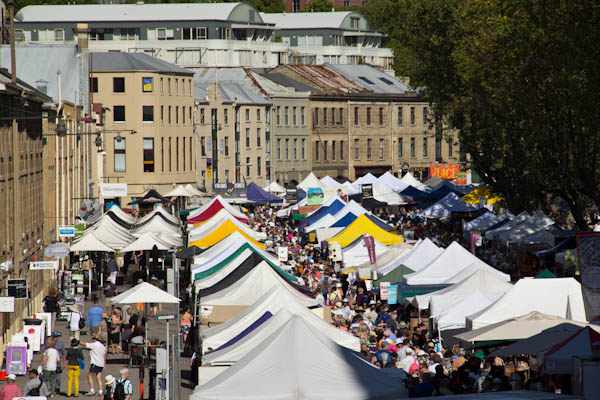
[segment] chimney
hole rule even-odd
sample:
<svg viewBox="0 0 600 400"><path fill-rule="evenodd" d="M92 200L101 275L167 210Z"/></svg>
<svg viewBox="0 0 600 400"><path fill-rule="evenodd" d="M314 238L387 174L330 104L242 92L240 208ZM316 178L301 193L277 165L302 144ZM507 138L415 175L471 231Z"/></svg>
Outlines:
<svg viewBox="0 0 600 400"><path fill-rule="evenodd" d="M35 80L35 85L36 89L45 94L47 94L48 84L49 83L45 80L37 80L36 82Z"/></svg>
<svg viewBox="0 0 600 400"><path fill-rule="evenodd" d="M78 23L74 31L77 38L77 50L80 54L84 49L87 50L88 48L89 34L90 30L87 23Z"/></svg>

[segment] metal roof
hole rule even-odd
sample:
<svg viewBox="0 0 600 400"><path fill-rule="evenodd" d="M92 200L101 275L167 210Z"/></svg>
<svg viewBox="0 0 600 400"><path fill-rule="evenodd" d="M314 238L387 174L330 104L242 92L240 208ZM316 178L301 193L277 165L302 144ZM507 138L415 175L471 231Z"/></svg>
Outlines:
<svg viewBox="0 0 600 400"><path fill-rule="evenodd" d="M206 20L229 20L229 16L236 7L242 3L168 3L164 4L100 4L78 5L58 5L26 6L17 13L17 19L21 22L90 22L113 21L176 21L189 20L193 21Z"/></svg>
<svg viewBox="0 0 600 400"><path fill-rule="evenodd" d="M297 73L320 89L327 91L332 91L336 93L348 94L349 93L359 93L368 92L365 88L359 85L339 72L326 65L287 65L284 67L288 68Z"/></svg>
<svg viewBox="0 0 600 400"><path fill-rule="evenodd" d="M328 28L340 29L345 18L354 12L348 11L341 12L322 12L300 13L260 13L264 22L276 24L276 27L280 29L305 29Z"/></svg>
<svg viewBox="0 0 600 400"><path fill-rule="evenodd" d="M396 78L377 69L371 66L363 64L357 65L325 64L329 67L342 74L354 82L368 90L380 94L386 93L393 94L402 94L412 90L411 88Z"/></svg>
<svg viewBox="0 0 600 400"><path fill-rule="evenodd" d="M76 51L74 45L29 45L27 46L16 46L16 63L19 78L26 82L33 87L37 86L36 81L44 80L47 87L47 95L58 101L58 72L61 71L62 99L75 104L86 104L88 96L82 95L81 82L87 82L87 64ZM10 48L7 44L0 47L0 67L5 68L10 68Z"/></svg>
<svg viewBox="0 0 600 400"><path fill-rule="evenodd" d="M278 73L267 73L262 75L263 77L281 86L292 88L297 92L316 92L316 89L296 80L292 79L285 75Z"/></svg>
<svg viewBox="0 0 600 400"><path fill-rule="evenodd" d="M94 52L91 57L92 63L91 68L93 72L128 71L150 71L177 74L193 75L193 72L175 65L143 53L111 52Z"/></svg>
<svg viewBox="0 0 600 400"><path fill-rule="evenodd" d="M196 90L195 97L204 103L209 84L217 83L222 96L222 102L227 103L237 102L239 104L270 105L271 101L264 95L261 92L255 81L249 77L250 71L240 67L235 67L231 68L190 68L189 70L195 72L194 77Z"/></svg>

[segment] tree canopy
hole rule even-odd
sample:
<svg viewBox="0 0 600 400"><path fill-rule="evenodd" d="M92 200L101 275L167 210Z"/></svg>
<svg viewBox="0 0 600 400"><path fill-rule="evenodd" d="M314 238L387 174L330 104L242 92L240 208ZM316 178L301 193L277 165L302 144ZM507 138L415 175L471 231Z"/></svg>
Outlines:
<svg viewBox="0 0 600 400"><path fill-rule="evenodd" d="M555 205L559 199L567 204L579 228L586 229L584 215L587 207L600 205L600 134L598 117L600 109L599 95L600 71L597 67L600 33L600 4L596 2L571 2L564 0L549 3L542 0L375 0L364 7L363 13L373 28L383 30L389 35L388 44L395 49L395 68L398 74L410 76L413 85L426 87L426 95L433 103L448 128L459 129L462 149L470 154L472 165L495 191L502 193L510 206L516 210Z"/></svg>

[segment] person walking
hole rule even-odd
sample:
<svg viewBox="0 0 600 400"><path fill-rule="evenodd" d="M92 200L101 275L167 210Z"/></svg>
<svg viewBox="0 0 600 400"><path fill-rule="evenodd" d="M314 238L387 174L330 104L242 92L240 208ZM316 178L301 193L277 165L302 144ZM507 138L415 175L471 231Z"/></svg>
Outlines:
<svg viewBox="0 0 600 400"><path fill-rule="evenodd" d="M95 293L92 297L92 301L93 305L88 311L86 320L86 324L90 329L90 335L95 336L100 335L100 325L102 321L104 310L98 305L99 301L98 297Z"/></svg>
<svg viewBox="0 0 600 400"><path fill-rule="evenodd" d="M131 382L128 378L129 371L128 368L120 368L120 378L116 380L113 384L112 389L112 400L130 400L132 396L133 392L133 387Z"/></svg>
<svg viewBox="0 0 600 400"><path fill-rule="evenodd" d="M112 313L111 321L111 329L110 336L112 355L119 355L120 333L121 329L122 321L119 310L115 308Z"/></svg>
<svg viewBox="0 0 600 400"><path fill-rule="evenodd" d="M113 395L112 391L112 387L116 379L110 374L105 377L105 382L103 400L112 400L112 395Z"/></svg>
<svg viewBox="0 0 600 400"><path fill-rule="evenodd" d="M94 336L91 343L81 342L81 345L90 350L90 366L88 375L88 379L90 386L90 390L87 395L95 395L94 381L94 377L96 378L98 385L99 395L102 395L102 388L103 384L102 379L102 372L106 362L107 356L107 350L101 339L96 336Z"/></svg>
<svg viewBox="0 0 600 400"><path fill-rule="evenodd" d="M38 371L32 368L28 371L29 379L23 388L23 396L28 397L41 396L48 397L50 394L46 385L38 376Z"/></svg>
<svg viewBox="0 0 600 400"><path fill-rule="evenodd" d="M83 360L83 355L79 346L80 342L76 339L71 339L71 347L67 351L65 366L67 368L68 378L67 397L70 397L73 392L75 397L79 397L79 388L80 366L80 360ZM74 385L74 392L71 391Z"/></svg>
<svg viewBox="0 0 600 400"><path fill-rule="evenodd" d="M56 376L58 368L61 367L61 357L59 351L55 347L55 343L50 340L48 348L44 352L41 359L40 364L43 369L43 373L42 380L46 385L50 393L50 398L53 398L55 394L56 384Z"/></svg>
<svg viewBox="0 0 600 400"><path fill-rule="evenodd" d="M44 351L49 348L51 342L54 344L54 348L59 352L61 361L66 355L66 348L64 344L60 338L62 333L55 331L51 333L51 338L47 342L45 346ZM61 385L62 367L62 363L59 363L58 367L56 371L55 388L55 394L59 394Z"/></svg>
<svg viewBox="0 0 600 400"><path fill-rule="evenodd" d="M183 342L185 347L188 347L188 344L187 339L190 332L191 331L192 323L193 316L192 316L190 308L186 308L182 316L181 314L180 320L180 324L181 332L183 335Z"/></svg>
<svg viewBox="0 0 600 400"><path fill-rule="evenodd" d="M78 308L77 305L70 305L69 308L70 313L68 314L68 318L70 334L70 338L80 340L80 322L83 317Z"/></svg>
<svg viewBox="0 0 600 400"><path fill-rule="evenodd" d="M7 377L7 383L0 391L0 400L11 400L16 397L21 397L21 388L15 384L16 378L15 374L8 374Z"/></svg>
<svg viewBox="0 0 600 400"><path fill-rule="evenodd" d="M51 313L51 329L55 329L55 325L58 311L59 311L61 305L58 299L58 292L56 288L50 288L47 296L43 299L44 305L44 312Z"/></svg>

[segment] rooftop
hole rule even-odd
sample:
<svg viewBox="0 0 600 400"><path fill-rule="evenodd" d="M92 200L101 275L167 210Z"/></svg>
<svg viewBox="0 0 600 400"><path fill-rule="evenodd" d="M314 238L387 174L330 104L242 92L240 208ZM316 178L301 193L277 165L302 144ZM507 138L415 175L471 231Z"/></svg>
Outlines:
<svg viewBox="0 0 600 400"><path fill-rule="evenodd" d="M382 94L386 93L391 94L400 94L408 92L412 90L409 86L405 84L396 78L373 67L365 64L357 65L325 64L329 67L342 74L356 83L368 90L378 94Z"/></svg>
<svg viewBox="0 0 600 400"><path fill-rule="evenodd" d="M92 63L90 68L93 72L132 71L146 71L159 72L173 74L178 74L193 75L192 71L177 66L146 54L142 53L110 52L94 52L91 57Z"/></svg>
<svg viewBox="0 0 600 400"><path fill-rule="evenodd" d="M250 78L248 70L240 67L232 67L230 68L190 68L189 70L195 72L194 77L196 90L195 95L201 102L205 102L206 93L210 84L217 83L221 94L222 103L230 103L262 105L267 105L271 104L270 100L262 93L254 80Z"/></svg>
<svg viewBox="0 0 600 400"><path fill-rule="evenodd" d="M298 74L313 84L316 88L337 93L341 93L345 94L352 93L362 93L367 91L366 89L345 76L341 73L331 68L327 65L286 65L285 67L290 69Z"/></svg>
<svg viewBox="0 0 600 400"><path fill-rule="evenodd" d="M264 22L275 24L278 29L305 29L328 28L332 28L337 29L341 28L346 18L352 14L361 17L361 15L350 11L343 11L339 12L321 12L299 13L261 13Z"/></svg>

